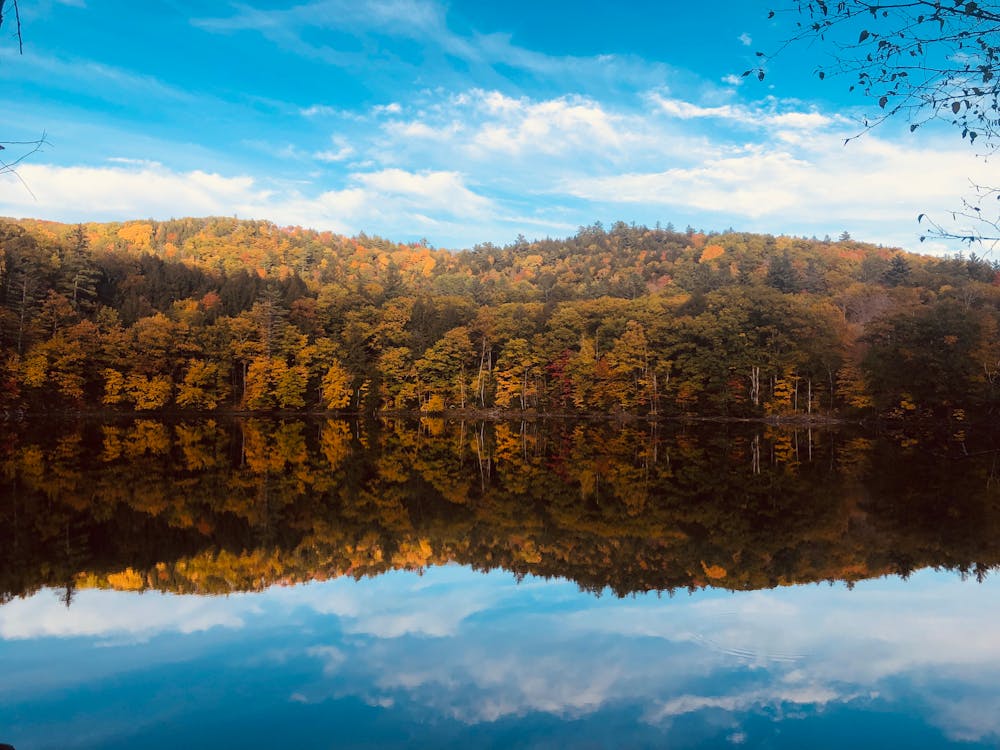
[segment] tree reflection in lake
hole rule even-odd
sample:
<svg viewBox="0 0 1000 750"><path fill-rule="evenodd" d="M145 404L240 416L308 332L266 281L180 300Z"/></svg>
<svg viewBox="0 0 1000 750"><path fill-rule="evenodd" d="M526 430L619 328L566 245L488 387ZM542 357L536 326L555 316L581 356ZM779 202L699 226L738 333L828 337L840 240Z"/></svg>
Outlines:
<svg viewBox="0 0 1000 750"><path fill-rule="evenodd" d="M418 570L454 561L481 570L500 568L522 576L564 577L595 593L609 587L617 594L711 587L745 590L824 580L853 581L930 566L945 567L980 576L1000 562L1000 485L992 446L901 437L876 438L855 433L728 424L652 425L643 423L387 421L371 425L335 420L247 420L168 423L148 420L6 429L0 443L0 595L5 601L47 586L62 588L68 605L80 588L104 588L210 594L262 589L274 583L376 575L395 569Z"/></svg>

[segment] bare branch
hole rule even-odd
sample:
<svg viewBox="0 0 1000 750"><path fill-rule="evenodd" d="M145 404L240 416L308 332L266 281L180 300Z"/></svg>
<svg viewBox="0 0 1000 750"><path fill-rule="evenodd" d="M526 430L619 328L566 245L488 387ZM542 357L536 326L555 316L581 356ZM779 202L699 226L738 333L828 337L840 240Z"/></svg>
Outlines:
<svg viewBox="0 0 1000 750"><path fill-rule="evenodd" d="M761 65L744 73L763 80L766 75L765 65L774 61L791 45L819 46L828 52L828 61L814 68L819 79L846 79L850 90L861 93L878 108L862 121L860 131L847 139L847 143L888 121L901 118L908 122L911 133L932 120L942 120L952 125L987 158L1000 149L1000 4L995 0L901 0L885 2L874 0L788 0L789 5L768 15L772 18L781 15L794 19L794 32L772 55L759 54ZM931 237L996 246L1000 241L1000 193L997 189L974 185L974 197L962 201L962 207L951 213L953 228L947 228L923 214L917 219L927 229L920 241Z"/></svg>
<svg viewBox="0 0 1000 750"><path fill-rule="evenodd" d="M10 0L14 10L16 29L16 36L18 44L18 48L19 54L23 54L23 38L21 22L19 11L18 0ZM0 0L0 28L2 28L4 17L4 8L7 0Z"/></svg>
<svg viewBox="0 0 1000 750"><path fill-rule="evenodd" d="M0 176L8 174L13 175L22 185L32 197L36 197L26 182L17 171L16 167L27 158L40 151L46 146L51 145L47 140L44 131L39 139L32 141L14 141L0 142L0 151L6 151L8 146L21 146L25 147L18 156L9 161L0 157Z"/></svg>

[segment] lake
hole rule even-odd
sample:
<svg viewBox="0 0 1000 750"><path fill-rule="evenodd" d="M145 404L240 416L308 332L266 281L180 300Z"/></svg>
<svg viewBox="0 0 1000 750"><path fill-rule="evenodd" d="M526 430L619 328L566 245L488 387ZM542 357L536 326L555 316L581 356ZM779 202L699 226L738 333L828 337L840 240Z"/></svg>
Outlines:
<svg viewBox="0 0 1000 750"><path fill-rule="evenodd" d="M0 738L21 750L38 748L641 747L997 747L1000 742L1000 590L991 574L1000 562L1000 463L993 436L952 425L881 431L788 429L758 424L543 421L523 422L280 420L219 418L215 420L28 423L4 426L0 446Z"/></svg>

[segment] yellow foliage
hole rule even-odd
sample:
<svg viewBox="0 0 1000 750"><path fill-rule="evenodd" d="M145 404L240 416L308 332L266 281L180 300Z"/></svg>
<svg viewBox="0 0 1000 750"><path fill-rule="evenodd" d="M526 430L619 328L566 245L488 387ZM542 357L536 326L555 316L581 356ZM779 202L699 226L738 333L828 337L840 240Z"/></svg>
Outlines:
<svg viewBox="0 0 1000 750"><path fill-rule="evenodd" d="M445 411L445 397L439 394L434 394L429 396L421 407L421 411L428 413L439 413Z"/></svg>
<svg viewBox="0 0 1000 750"><path fill-rule="evenodd" d="M103 373L105 381L105 393L102 402L108 405L118 404L126 401L125 388L125 376L120 372L113 369L105 369Z"/></svg>
<svg viewBox="0 0 1000 750"><path fill-rule="evenodd" d="M140 223L129 223L122 227L118 231L118 236L130 244L136 246L143 248L150 247L153 229L149 223L142 222Z"/></svg>
<svg viewBox="0 0 1000 750"><path fill-rule="evenodd" d="M169 377L164 375L148 377L143 375L130 375L125 381L125 388L137 411L156 410L166 406L172 395L173 385Z"/></svg>
<svg viewBox="0 0 1000 750"><path fill-rule="evenodd" d="M41 387L46 382L48 374L48 362L44 353L40 352L33 352L24 359L22 366L22 381L27 385L31 387Z"/></svg>
<svg viewBox="0 0 1000 750"><path fill-rule="evenodd" d="M107 575L107 580L109 585L112 589L126 591L142 591L145 587L145 582L143 576L131 568L129 568L119 573L115 573Z"/></svg>
<svg viewBox="0 0 1000 750"><path fill-rule="evenodd" d="M342 409L349 406L352 394L350 373L338 362L333 361L322 379L322 398L327 409Z"/></svg>

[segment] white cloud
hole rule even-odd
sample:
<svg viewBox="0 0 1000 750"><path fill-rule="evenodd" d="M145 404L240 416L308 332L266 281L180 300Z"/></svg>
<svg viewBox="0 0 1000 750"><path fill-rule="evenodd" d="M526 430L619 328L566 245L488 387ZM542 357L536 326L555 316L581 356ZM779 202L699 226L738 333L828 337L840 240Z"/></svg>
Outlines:
<svg viewBox="0 0 1000 750"><path fill-rule="evenodd" d="M831 124L834 120L827 116L815 111L809 112L788 112L769 116L765 118L766 124L782 127L799 128L811 130L821 128Z"/></svg>
<svg viewBox="0 0 1000 750"><path fill-rule="evenodd" d="M970 179L989 185L989 168L960 144L933 144L929 147L905 143L894 143L872 134L843 146L843 135L835 132L810 133L811 115L775 115L775 124L805 127L797 129L775 129L770 140L732 152L723 149L696 164L680 166L656 172L633 172L597 177L581 176L565 180L558 189L590 201L618 204L652 204L708 212L720 216L755 220L767 218L771 232L793 231L791 226L812 226L822 233L838 226L866 226L867 232L854 232L872 240L912 244L912 237L900 236L900 227L909 227L916 234L916 216L934 206L947 207L968 189Z"/></svg>
<svg viewBox="0 0 1000 750"><path fill-rule="evenodd" d="M163 166L161 162L150 160L125 157L109 157L105 160L111 163L154 168L160 168Z"/></svg>
<svg viewBox="0 0 1000 750"><path fill-rule="evenodd" d="M372 108L372 113L376 115L385 114L400 114L402 111L402 106L397 102L392 102L385 105L377 105Z"/></svg>
<svg viewBox="0 0 1000 750"><path fill-rule="evenodd" d="M398 169L387 169L377 172L353 174L354 180L381 196L392 196L405 199L413 208L425 211L434 210L454 215L481 216L488 212L493 204L487 199L465 187L462 176L455 172L431 172L413 173Z"/></svg>
<svg viewBox="0 0 1000 750"><path fill-rule="evenodd" d="M432 125L420 120L404 121L395 120L387 123L384 127L385 132L403 140L424 139L442 141L453 138L461 132L463 128L462 124L457 121L440 125Z"/></svg>
<svg viewBox="0 0 1000 750"><path fill-rule="evenodd" d="M328 162L340 162L348 159L355 154L355 150L349 146L343 146L335 150L327 150L317 151L312 154L313 158L319 161Z"/></svg>
<svg viewBox="0 0 1000 750"><path fill-rule="evenodd" d="M747 32L743 32L738 38L742 45L747 46L752 45L752 38Z"/></svg>
<svg viewBox="0 0 1000 750"><path fill-rule="evenodd" d="M31 188L34 198L12 179L0 179L0 211L9 215L26 214L66 219L70 221L151 216L166 218L181 215L203 215L239 212L252 205L266 203L273 194L257 186L254 178L245 175L229 177L197 170L185 173L177 173L156 164L136 165L132 167L62 167L25 163L19 169L20 176Z"/></svg>
<svg viewBox="0 0 1000 750"><path fill-rule="evenodd" d="M357 152L354 146L350 145L347 139L341 136L331 136L332 149L326 149L313 152L312 158L322 162L333 163L345 161L354 156Z"/></svg>
<svg viewBox="0 0 1000 750"><path fill-rule="evenodd" d="M327 105L310 105L312 106L300 109L300 114L305 117L324 117L335 116L341 114L341 110Z"/></svg>
<svg viewBox="0 0 1000 750"><path fill-rule="evenodd" d="M265 186L261 181L248 175L230 176L199 171L177 172L156 164L126 164L120 166L98 167L61 167L28 163L19 170L21 178L31 187L31 194L12 176L0 179L0 215L31 215L66 221L119 220L147 217L162 219L178 216L237 215L246 218L267 218L281 224L295 224L352 234L365 228L411 235L416 227L436 227L443 232L454 232L458 221L495 218L494 202L467 187L460 173L437 171L409 172L398 168L348 174L341 188L304 193L303 188L278 184Z"/></svg>
<svg viewBox="0 0 1000 750"><path fill-rule="evenodd" d="M778 111L780 103L773 99L754 106L728 104L713 106L701 106L682 99L666 97L658 93L653 93L650 98L667 115L683 120L704 119L718 119L754 127L771 127L800 128L813 130L825 127L838 121L815 110L806 112L796 111Z"/></svg>
<svg viewBox="0 0 1000 750"><path fill-rule="evenodd" d="M621 148L627 139L619 126L618 118L593 101L580 97L568 97L534 102L525 98L514 99L495 92L477 92L481 110L492 117L483 123L473 139L473 145L486 151L519 154L523 152L563 153L572 149Z"/></svg>

